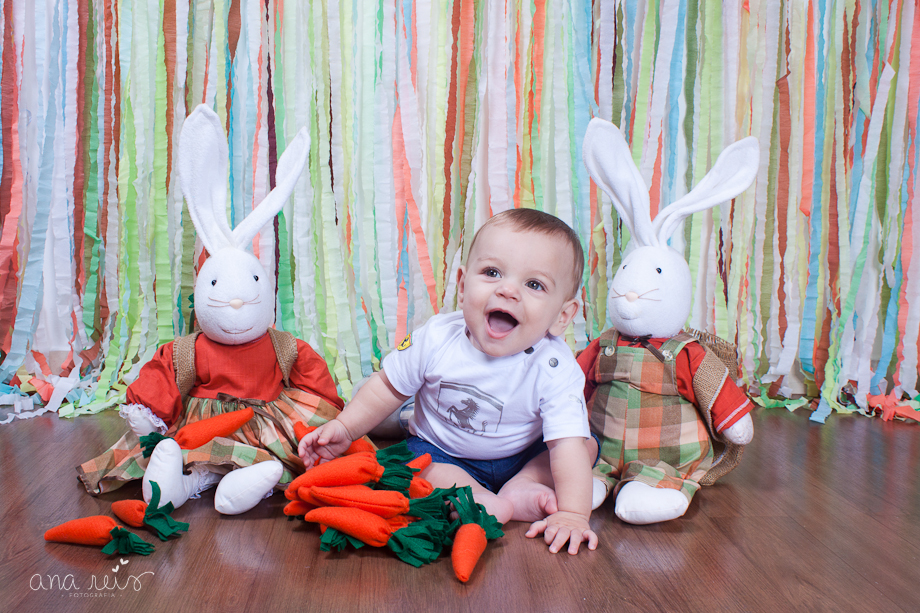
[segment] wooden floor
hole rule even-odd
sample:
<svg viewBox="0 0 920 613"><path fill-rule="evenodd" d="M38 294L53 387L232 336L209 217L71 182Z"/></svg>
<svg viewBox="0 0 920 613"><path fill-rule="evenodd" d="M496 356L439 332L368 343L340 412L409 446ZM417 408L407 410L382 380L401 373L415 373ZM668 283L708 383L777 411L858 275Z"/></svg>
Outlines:
<svg viewBox="0 0 920 613"><path fill-rule="evenodd" d="M187 535L163 544L146 531L135 531L157 547L152 556L108 557L95 548L44 542L44 530L68 519L109 512L113 500L141 497L137 484L97 498L87 495L73 468L117 440L124 427L115 412L67 420L46 416L0 426L0 611L172 611L326 611L486 611L918 611L920 600L920 425L854 416L832 416L824 426L809 422L806 411L759 410L755 415L756 435L740 467L716 486L701 490L682 519L653 526L630 526L615 518L610 500L595 513L591 523L602 539L598 550L574 556L547 553L544 543L524 538L525 524L507 524L505 537L491 543L470 583L462 584L453 577L448 557L420 569L403 564L385 550L365 549L334 554L320 552L315 529L299 521L290 523L282 514L283 496L277 495L237 518L217 515L208 494L177 509L175 518L191 523Z"/></svg>

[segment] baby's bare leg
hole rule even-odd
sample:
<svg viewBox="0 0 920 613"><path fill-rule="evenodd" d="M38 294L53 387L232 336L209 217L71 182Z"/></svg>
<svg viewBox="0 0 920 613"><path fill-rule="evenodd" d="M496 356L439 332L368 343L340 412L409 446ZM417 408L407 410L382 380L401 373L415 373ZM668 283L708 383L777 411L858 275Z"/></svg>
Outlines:
<svg viewBox="0 0 920 613"><path fill-rule="evenodd" d="M502 498L486 489L465 471L457 465L441 463L433 463L420 473L421 477L429 481L434 487L447 488L456 485L461 487L470 486L473 493L474 500L485 507L488 513L496 517L497 521L503 524L511 520L514 512L513 503L509 500Z"/></svg>
<svg viewBox="0 0 920 613"><path fill-rule="evenodd" d="M530 461L513 477L504 485L498 493L498 497L510 502L514 510L511 520L532 522L541 520L558 511L557 499L553 487L553 478L550 468L549 451L545 451Z"/></svg>

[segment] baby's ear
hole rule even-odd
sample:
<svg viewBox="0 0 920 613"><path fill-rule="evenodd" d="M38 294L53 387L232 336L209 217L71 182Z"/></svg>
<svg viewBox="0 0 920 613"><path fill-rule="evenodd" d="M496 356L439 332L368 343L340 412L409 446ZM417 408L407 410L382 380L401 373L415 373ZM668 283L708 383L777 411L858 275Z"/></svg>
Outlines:
<svg viewBox="0 0 920 613"><path fill-rule="evenodd" d="M577 313L580 305L580 302L577 297L571 299L564 303L558 318L548 331L552 336L561 336L565 331Z"/></svg>
<svg viewBox="0 0 920 613"><path fill-rule="evenodd" d="M462 307L462 303L463 297L466 268L463 264L458 268L457 275L457 291L458 307Z"/></svg>

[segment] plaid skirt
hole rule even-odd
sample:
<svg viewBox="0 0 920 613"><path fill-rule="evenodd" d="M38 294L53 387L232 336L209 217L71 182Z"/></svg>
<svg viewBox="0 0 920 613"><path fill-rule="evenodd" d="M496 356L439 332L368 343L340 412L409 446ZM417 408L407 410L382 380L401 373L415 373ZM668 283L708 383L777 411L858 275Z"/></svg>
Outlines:
<svg viewBox="0 0 920 613"><path fill-rule="evenodd" d="M256 413L252 419L230 437L217 437L199 448L183 451L185 467L201 465L220 473L270 460L279 460L285 468L276 490L283 490L298 475L304 472L304 466L298 455L292 424L299 421L309 426L320 426L338 415L339 409L319 397L294 388L286 388L276 400L253 408ZM120 440L102 454L76 468L80 479L90 494L97 495L117 489L129 481L143 478L149 458L144 458L138 437L129 430ZM171 437L186 424L251 406L239 399L231 402L189 397L183 415L166 433Z"/></svg>

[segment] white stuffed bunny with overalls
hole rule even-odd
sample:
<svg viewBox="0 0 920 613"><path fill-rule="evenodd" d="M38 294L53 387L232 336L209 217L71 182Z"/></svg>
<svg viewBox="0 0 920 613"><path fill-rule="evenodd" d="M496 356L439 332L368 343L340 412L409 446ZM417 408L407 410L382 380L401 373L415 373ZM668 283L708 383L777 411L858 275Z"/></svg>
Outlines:
<svg viewBox="0 0 920 613"><path fill-rule="evenodd" d="M583 158L592 179L610 198L623 224L629 229L634 247L624 258L613 279L608 298L608 310L613 325L578 356L587 379L586 398L592 431L601 439L601 460L594 475L605 488L595 487L595 505L612 488L616 495L616 515L626 523L647 524L681 517L701 484L708 484L735 466L742 447L753 438L752 403L735 384L724 363L683 328L692 307L692 281L690 269L683 256L668 245L668 240L686 217L734 198L750 186L757 174L759 156L757 140L751 136L726 147L706 177L688 194L664 208L651 220L648 190L632 158L631 151L618 126L595 117L590 123L584 140ZM715 458L714 443L726 450Z"/></svg>

